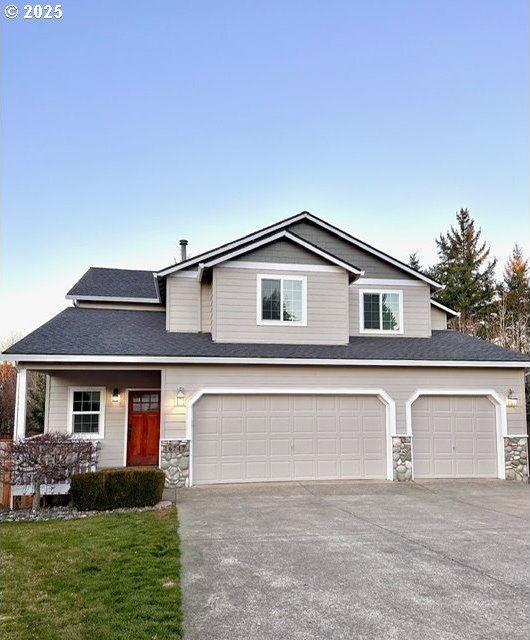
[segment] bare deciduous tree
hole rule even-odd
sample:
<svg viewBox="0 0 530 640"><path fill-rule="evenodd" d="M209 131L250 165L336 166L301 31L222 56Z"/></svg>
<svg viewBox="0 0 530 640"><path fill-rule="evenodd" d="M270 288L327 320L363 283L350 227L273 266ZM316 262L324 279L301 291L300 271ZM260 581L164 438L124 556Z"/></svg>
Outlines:
<svg viewBox="0 0 530 640"><path fill-rule="evenodd" d="M68 434L57 432L52 432L19 441L4 442L0 450L0 470L5 482L14 485L30 486L33 497L33 511L40 508L41 486L65 482L75 473L88 471L95 468L97 460L97 444L92 441L81 440Z"/></svg>

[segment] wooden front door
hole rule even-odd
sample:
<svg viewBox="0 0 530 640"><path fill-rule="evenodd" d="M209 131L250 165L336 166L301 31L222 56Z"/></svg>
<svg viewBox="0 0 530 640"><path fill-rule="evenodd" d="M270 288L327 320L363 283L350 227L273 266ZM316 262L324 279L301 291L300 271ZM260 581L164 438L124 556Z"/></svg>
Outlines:
<svg viewBox="0 0 530 640"><path fill-rule="evenodd" d="M149 465L157 465L159 460L160 412L160 391L144 390L130 390L129 395L128 418L127 459L128 466Z"/></svg>

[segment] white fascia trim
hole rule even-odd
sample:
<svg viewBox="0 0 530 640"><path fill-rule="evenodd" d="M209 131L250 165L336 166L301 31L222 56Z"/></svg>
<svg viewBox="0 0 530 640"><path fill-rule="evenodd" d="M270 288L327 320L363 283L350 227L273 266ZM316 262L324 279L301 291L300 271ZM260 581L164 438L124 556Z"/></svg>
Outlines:
<svg viewBox="0 0 530 640"><path fill-rule="evenodd" d="M449 308L443 305L435 300L431 299L430 301L431 305L432 305L451 315L456 317L460 317L461 313Z"/></svg>
<svg viewBox="0 0 530 640"><path fill-rule="evenodd" d="M343 271L343 269L339 267L328 265L321 265L294 263L277 263L261 262L243 261L234 260L222 264L223 268L251 269L258 270L271 270L292 271L315 272L324 272L339 273Z"/></svg>
<svg viewBox="0 0 530 640"><path fill-rule="evenodd" d="M315 224L339 236L351 244L355 245L406 272L417 278L426 282L431 286L439 290L445 288L441 284L416 271L404 264L386 255L345 233L306 212L304 212L287 219L277 224L216 249L206 253L195 260L191 259L180 265L174 265L158 272L158 276L164 276L196 263L200 260L226 252L233 248L252 241L276 230L295 223L302 220L309 220Z"/></svg>
<svg viewBox="0 0 530 640"><path fill-rule="evenodd" d="M396 433L396 402L381 388L341 388L307 387L297 388L275 387L215 387L200 389L190 397L187 404L186 423L186 438L190 443L189 482L190 487L193 483L193 407L205 395L227 394L266 395L375 395L385 406L386 430L386 475L388 480L393 480L392 449L392 438Z"/></svg>
<svg viewBox="0 0 530 640"><path fill-rule="evenodd" d="M394 279L390 279L370 278L361 277L350 286L362 286L366 285L387 286L391 287L400 286L408 286L423 287L426 285L423 283L411 280Z"/></svg>
<svg viewBox="0 0 530 640"><path fill-rule="evenodd" d="M507 437L507 410L505 402L498 392L493 389L483 388L463 388L462 387L449 389L443 388L425 388L417 389L406 402L406 429L409 436L413 436L412 423L412 404L421 396L429 395L442 396L481 396L486 397L495 405L496 419L497 453L498 479L505 479L504 442L504 437Z"/></svg>
<svg viewBox="0 0 530 640"><path fill-rule="evenodd" d="M483 368L516 368L521 369L530 368L530 361L519 362L515 361L461 361L455 360L447 361L425 360L379 360L357 359L280 358L208 357L172 356L70 355L1 354L2 361L21 362L58 362L102 363L175 364L228 364L301 365L340 366L373 366L414 367L452 367Z"/></svg>
<svg viewBox="0 0 530 640"><path fill-rule="evenodd" d="M347 241L361 248L367 252L372 254L404 271L409 273L415 277L425 281L430 285L439 290L444 287L441 284L427 277L395 259L383 253L359 240L321 220L315 218L310 214L306 214L306 218L310 220L314 223L341 237Z"/></svg>
<svg viewBox="0 0 530 640"><path fill-rule="evenodd" d="M197 278L198 274L198 268L197 270L192 270L179 272L172 274L172 277L176 277L180 278L182 277Z"/></svg>
<svg viewBox="0 0 530 640"><path fill-rule="evenodd" d="M77 295L66 295L65 299L71 300L88 301L114 302L133 303L160 304L160 298L142 298L120 297L93 296Z"/></svg>
<svg viewBox="0 0 530 640"><path fill-rule="evenodd" d="M255 233L212 250L203 254L196 259L192 258L180 264L173 265L158 272L159 277L165 276L176 271L179 271L187 266L191 266L197 262L230 250L243 244L251 242L255 239L259 238L266 234L271 233L288 225L299 221L307 217L307 214L302 213Z"/></svg>
<svg viewBox="0 0 530 640"><path fill-rule="evenodd" d="M337 265L355 275L361 275L365 272L351 265L320 249L285 230L284 230L280 232L262 239L238 249L229 254L225 254L208 262L202 263L205 268L212 267L253 250L261 246L269 244L278 240L284 238L329 261Z"/></svg>

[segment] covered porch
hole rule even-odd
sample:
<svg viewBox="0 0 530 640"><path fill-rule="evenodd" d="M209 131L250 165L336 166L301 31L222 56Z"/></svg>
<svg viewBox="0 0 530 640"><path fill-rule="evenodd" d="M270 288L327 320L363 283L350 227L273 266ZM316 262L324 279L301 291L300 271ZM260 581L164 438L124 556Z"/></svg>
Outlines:
<svg viewBox="0 0 530 640"><path fill-rule="evenodd" d="M57 431L71 434L98 442L98 468L149 465L158 466L160 462L160 442L163 437L164 411L164 397L161 380L163 374L160 368L127 369L123 368L49 367L34 365L23 366L19 364L18 368L14 438L23 439L26 435L27 373L30 368L47 375L44 432Z"/></svg>

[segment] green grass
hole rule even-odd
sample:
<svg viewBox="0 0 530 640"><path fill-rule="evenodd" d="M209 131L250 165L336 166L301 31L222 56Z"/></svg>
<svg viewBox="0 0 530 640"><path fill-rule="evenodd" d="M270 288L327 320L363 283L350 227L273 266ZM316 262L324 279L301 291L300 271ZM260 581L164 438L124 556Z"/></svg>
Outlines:
<svg viewBox="0 0 530 640"><path fill-rule="evenodd" d="M83 640L178 639L182 637L182 623L178 526L176 509L104 515L68 521L24 522L3 523L0 529L2 553L2 615L1 640Z"/></svg>

